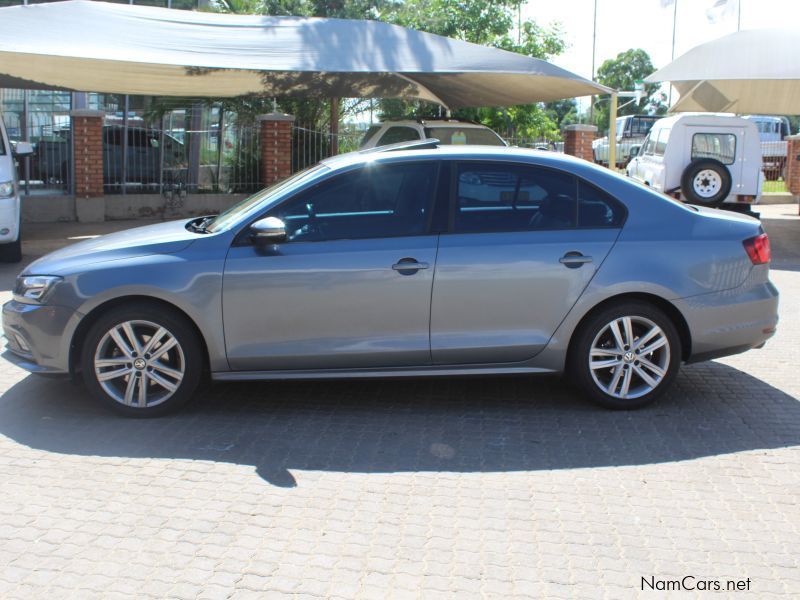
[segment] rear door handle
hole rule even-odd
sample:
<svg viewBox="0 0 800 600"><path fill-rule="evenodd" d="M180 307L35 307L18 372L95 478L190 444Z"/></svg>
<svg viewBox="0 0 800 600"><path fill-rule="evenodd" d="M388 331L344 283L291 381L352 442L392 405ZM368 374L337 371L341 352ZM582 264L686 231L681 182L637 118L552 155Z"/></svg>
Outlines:
<svg viewBox="0 0 800 600"><path fill-rule="evenodd" d="M429 268L429 264L424 262L419 262L413 258L402 258L396 263L392 265L392 269L401 273L402 274L407 275L415 273L420 270Z"/></svg>
<svg viewBox="0 0 800 600"><path fill-rule="evenodd" d="M578 252L572 251L574 252L568 252L558 260L560 263L565 265L568 268L577 268L583 265L583 264L592 262L592 256L586 256Z"/></svg>

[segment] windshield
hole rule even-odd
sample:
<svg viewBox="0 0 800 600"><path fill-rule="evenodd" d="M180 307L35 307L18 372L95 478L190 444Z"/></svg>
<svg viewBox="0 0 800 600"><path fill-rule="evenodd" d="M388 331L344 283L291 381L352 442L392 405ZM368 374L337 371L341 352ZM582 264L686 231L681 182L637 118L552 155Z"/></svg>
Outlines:
<svg viewBox="0 0 800 600"><path fill-rule="evenodd" d="M224 230L260 205L264 204L277 195L289 189L297 186L325 171L330 170L326 165L318 164L295 174L295 175L266 188L230 207L207 223L205 227L206 231L212 233Z"/></svg>
<svg viewBox="0 0 800 600"><path fill-rule="evenodd" d="M425 137L438 139L442 144L449 145L477 145L506 146L505 142L493 131L489 129L473 127L466 127L462 128L455 126L449 127L425 127Z"/></svg>

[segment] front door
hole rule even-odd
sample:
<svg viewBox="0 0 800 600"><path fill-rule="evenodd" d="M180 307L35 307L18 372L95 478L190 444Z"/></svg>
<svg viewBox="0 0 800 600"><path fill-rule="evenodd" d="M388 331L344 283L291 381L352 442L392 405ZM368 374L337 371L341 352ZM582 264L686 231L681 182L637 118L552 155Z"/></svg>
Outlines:
<svg viewBox="0 0 800 600"><path fill-rule="evenodd" d="M588 284L616 240L624 217L624 207L598 189L563 172L538 167L496 163L464 163L457 166L455 203L450 234L441 236L437 261L431 313L431 344L433 363L441 364L507 363L527 360L541 351Z"/></svg>
<svg viewBox="0 0 800 600"><path fill-rule="evenodd" d="M261 216L275 216L285 222L289 239L275 245L257 245L247 242L234 244L227 257L224 279L223 314L228 361L233 370L369 368L430 365L429 326L431 292L438 236L428 234L431 208L438 169L437 163L374 164L327 179L310 190L304 191Z"/></svg>

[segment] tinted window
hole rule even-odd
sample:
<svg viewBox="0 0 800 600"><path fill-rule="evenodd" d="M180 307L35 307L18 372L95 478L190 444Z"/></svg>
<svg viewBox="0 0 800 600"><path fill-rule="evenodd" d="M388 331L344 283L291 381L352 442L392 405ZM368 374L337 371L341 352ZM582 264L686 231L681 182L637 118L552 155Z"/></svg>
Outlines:
<svg viewBox="0 0 800 600"><path fill-rule="evenodd" d="M361 148L370 141L377 133L381 129L381 125L373 125L368 128L360 143Z"/></svg>
<svg viewBox="0 0 800 600"><path fill-rule="evenodd" d="M380 146L397 143L411 141L415 141L420 139L419 133L414 128L402 126L392 126L382 136L378 143Z"/></svg>
<svg viewBox="0 0 800 600"><path fill-rule="evenodd" d="M579 227L589 228L621 227L625 214L624 207L616 200L598 188L581 180L579 184L579 196L578 219Z"/></svg>
<svg viewBox="0 0 800 600"><path fill-rule="evenodd" d="M692 160L699 158L710 158L715 159L725 164L733 164L736 152L736 138L734 134L712 133L695 133L692 139L692 151L691 156Z"/></svg>
<svg viewBox="0 0 800 600"><path fill-rule="evenodd" d="M457 169L457 192L455 221L454 228L456 232L481 232L571 228L575 226L576 216L576 180L571 176L561 172L541 168L499 164L479 164L461 163Z"/></svg>
<svg viewBox="0 0 800 600"><path fill-rule="evenodd" d="M403 163L387 165L375 164L334 177L284 203L269 213L285 222L290 240L311 241L418 235L426 232L436 176L437 165L433 163Z"/></svg>
<svg viewBox="0 0 800 600"><path fill-rule="evenodd" d="M493 131L487 129L477 128L435 127L425 128L426 138L434 138L446 145L482 145L505 146L503 140Z"/></svg>

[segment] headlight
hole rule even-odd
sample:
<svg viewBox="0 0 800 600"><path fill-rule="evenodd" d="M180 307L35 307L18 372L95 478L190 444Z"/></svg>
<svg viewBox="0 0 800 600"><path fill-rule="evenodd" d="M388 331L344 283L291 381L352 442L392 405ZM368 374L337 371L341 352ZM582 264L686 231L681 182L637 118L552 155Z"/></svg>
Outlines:
<svg viewBox="0 0 800 600"><path fill-rule="evenodd" d="M0 198L6 198L14 196L15 194L14 184L12 180L7 182L0 182Z"/></svg>
<svg viewBox="0 0 800 600"><path fill-rule="evenodd" d="M17 278L13 294L14 299L20 302L31 304L43 304L52 288L63 278L55 276L22 276Z"/></svg>

